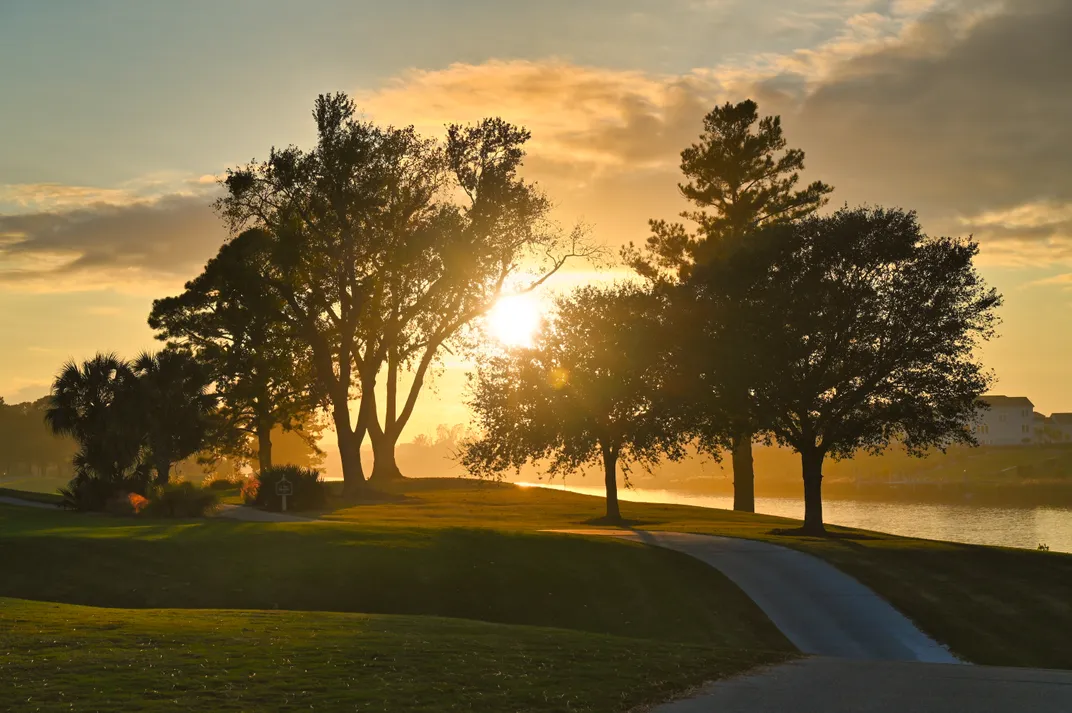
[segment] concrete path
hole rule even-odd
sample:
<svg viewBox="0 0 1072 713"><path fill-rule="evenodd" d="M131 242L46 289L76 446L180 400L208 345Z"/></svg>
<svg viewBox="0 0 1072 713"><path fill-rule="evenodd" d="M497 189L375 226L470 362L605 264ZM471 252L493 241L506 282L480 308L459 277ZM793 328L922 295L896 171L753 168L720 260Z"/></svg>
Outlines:
<svg viewBox="0 0 1072 713"><path fill-rule="evenodd" d="M1072 671L1061 671L880 661L854 661L823 658L810 658L711 684L700 696L655 707L650 713L847 713L1067 713L1072 710Z"/></svg>
<svg viewBox="0 0 1072 713"><path fill-rule="evenodd" d="M242 505L230 504L220 504L215 516L231 519L250 522L318 522L315 519L283 513L270 512Z"/></svg>
<svg viewBox="0 0 1072 713"><path fill-rule="evenodd" d="M910 621L874 592L826 562L811 555L772 544L751 540L680 533L615 530L555 530L569 534L616 536L684 552L718 569L745 592L798 649L805 653L831 657L862 660L913 661L953 664L961 662L946 649L925 635Z"/></svg>
<svg viewBox="0 0 1072 713"><path fill-rule="evenodd" d="M0 496L0 503L19 506L52 509L57 509L59 506L55 504L46 503L5 496Z"/></svg>

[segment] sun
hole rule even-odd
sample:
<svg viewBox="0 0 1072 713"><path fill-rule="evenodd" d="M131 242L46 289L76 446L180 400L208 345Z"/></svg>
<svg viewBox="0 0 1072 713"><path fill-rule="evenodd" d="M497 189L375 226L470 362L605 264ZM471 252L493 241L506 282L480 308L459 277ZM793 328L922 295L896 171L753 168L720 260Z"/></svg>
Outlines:
<svg viewBox="0 0 1072 713"><path fill-rule="evenodd" d="M503 345L509 347L531 347L543 321L541 307L538 299L530 294L501 297L487 315L487 325L490 333Z"/></svg>

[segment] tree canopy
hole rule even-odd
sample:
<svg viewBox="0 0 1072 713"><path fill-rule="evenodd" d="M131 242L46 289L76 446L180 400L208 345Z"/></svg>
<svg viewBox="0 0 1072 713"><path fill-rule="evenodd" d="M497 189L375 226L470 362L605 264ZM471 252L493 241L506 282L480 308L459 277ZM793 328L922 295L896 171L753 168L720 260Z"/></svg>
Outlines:
<svg viewBox="0 0 1072 713"><path fill-rule="evenodd" d="M254 227L269 235L270 247L260 286L276 299L271 317L310 348L314 374L329 403L339 443L347 492L358 493L364 483L359 448L367 432L372 435L377 468L385 477L395 473L393 446L410 417L429 370L445 346L466 324L489 309L505 291L533 289L572 257L591 253L577 232L565 236L548 218L550 203L537 188L516 176L528 132L496 119L449 128L445 144L421 137L411 128L382 127L358 119L354 103L344 94L320 96L313 111L319 137L313 150L273 149L268 160L228 172L227 193L217 206L235 232ZM386 400L381 418L376 401L376 381L385 376ZM411 371L411 386L401 395L398 378L402 370ZM355 418L348 405L355 391L361 401ZM514 285L521 273L534 275Z"/></svg>
<svg viewBox="0 0 1072 713"><path fill-rule="evenodd" d="M714 107L704 118L704 130L698 141L681 152L681 170L687 182L678 185L682 195L696 207L680 214L695 227L659 219L650 221L651 234L643 252L630 243L623 251L623 259L642 276L654 282L686 281L696 268L722 260L737 251L763 227L789 223L810 215L825 204L832 188L818 180L798 189L805 156L801 149L787 148L779 116L759 117L757 104L751 100ZM729 447L733 453L734 509L754 512L754 480L752 450L755 426L750 417L749 385L746 372L724 376L739 387L732 402L734 408L721 412L724 417L719 426L730 425L729 439L705 439ZM733 311L740 322L749 321L748 272L733 277L742 292L740 302Z"/></svg>
<svg viewBox="0 0 1072 713"><path fill-rule="evenodd" d="M481 435L463 445L461 461L471 473L486 477L519 468L529 461L549 460L550 475L570 473L588 465L602 463L607 496L607 520L620 521L617 493L617 472L619 463L626 474L633 463L649 465L666 456L673 458L682 456L684 434L669 410L663 409L664 367L658 334L663 330L660 301L651 293L630 284L606 288L589 286L557 299L553 315L533 347L507 351L486 358L471 380L471 403Z"/></svg>
<svg viewBox="0 0 1072 713"><path fill-rule="evenodd" d="M279 309L276 296L262 288L260 275L269 256L270 241L263 231L249 230L225 244L197 278L187 282L181 295L155 300L148 324L157 331L157 338L188 349L206 366L221 407L214 422L217 432L212 440L219 454L244 457L254 449L260 470L272 467L272 431L277 427L301 430L320 402L308 347L272 317Z"/></svg>
<svg viewBox="0 0 1072 713"><path fill-rule="evenodd" d="M136 409L132 415L139 419L143 427L148 460L152 463L159 484L168 484L171 465L197 452L203 445L216 404L216 396L207 392L210 380L209 371L204 364L196 360L190 352L177 349L167 349L156 353L143 352L133 363L132 369L136 379Z"/></svg>
<svg viewBox="0 0 1072 713"><path fill-rule="evenodd" d="M970 427L977 415L977 400L993 380L977 359L977 347L993 335L1000 296L983 281L972 264L979 247L970 240L924 236L914 213L876 208L845 208L828 217L811 217L766 228L751 250L738 252L733 259L698 272L692 286L707 315L702 317L710 345L721 342L723 335L742 334L742 325L734 318L740 297L727 274L767 267L754 282L743 351L730 341L708 360L702 378L726 388L726 374L749 373L757 423L778 441L802 454L807 529L822 532L821 467L824 457L845 458L861 450L879 452L895 440L914 453L958 443L975 443ZM710 392L718 403L718 387Z"/></svg>

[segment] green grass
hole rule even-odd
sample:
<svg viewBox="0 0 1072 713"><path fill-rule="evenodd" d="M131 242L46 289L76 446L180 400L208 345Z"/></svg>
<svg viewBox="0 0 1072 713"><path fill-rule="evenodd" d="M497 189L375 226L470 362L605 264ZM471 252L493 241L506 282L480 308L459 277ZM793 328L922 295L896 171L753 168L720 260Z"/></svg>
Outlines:
<svg viewBox="0 0 1072 713"><path fill-rule="evenodd" d="M243 523L217 519L184 522L140 520L0 506L0 596L88 605L139 608L235 608L434 615L503 623L562 627L596 633L674 641L729 648L790 649L789 644L749 598L717 571L685 555L626 542L532 533L450 527L381 527L347 523Z"/></svg>
<svg viewBox="0 0 1072 713"><path fill-rule="evenodd" d="M59 505L63 502L63 498L58 493L52 492L41 492L29 490L22 490L3 487L0 487L0 496L16 498L33 502L38 502Z"/></svg>
<svg viewBox="0 0 1072 713"><path fill-rule="evenodd" d="M559 629L513 626L428 617L345 614L334 613L105 609L0 599L0 710L58 711L75 709L105 711L198 709L208 711L294 710L532 712L623 711L664 700L702 681L786 658L774 653L716 650L708 647L585 634Z"/></svg>
<svg viewBox="0 0 1072 713"><path fill-rule="evenodd" d="M221 520L173 521L119 518L0 506L0 597L123 608L105 611L7 601L0 608L0 676L27 683L43 706L63 703L57 691L82 696L104 711L141 700L190 704L212 690L211 709L256 710L290 693L287 705L318 708L335 699L356 710L475 710L626 710L721 675L791 655L791 647L751 601L715 570L684 555L621 541L550 534L538 530L586 526L603 512L601 499L564 492L467 481L429 479L403 482L397 489L402 501L339 508L313 523L244 523ZM749 537L800 549L826 559L877 591L960 656L977 663L1072 668L1072 555L943 543L831 527L841 538L801 538L774 534L796 521L685 506L624 503L623 514L641 528ZM137 664L144 659L166 675ZM36 670L42 659L57 666Z"/></svg>
<svg viewBox="0 0 1072 713"><path fill-rule="evenodd" d="M20 476L14 477L0 478L0 490L15 490L23 493L28 492L55 494L58 488L67 486L70 480L70 476Z"/></svg>
<svg viewBox="0 0 1072 713"><path fill-rule="evenodd" d="M835 527L829 530L842 536L836 539L791 537L774 534L775 530L800 526L795 520L686 506L622 502L623 517L637 521L637 528L699 533L759 539L806 551L829 561L876 591L917 623L920 628L967 660L982 664L1072 669L1072 652L1067 633L1072 630L1072 554L938 542ZM326 516L335 520L396 527L444 527L464 522L491 528L528 530L575 527L602 513L602 499L567 492L456 480L438 482L430 479L400 485L412 497L405 503L349 507Z"/></svg>

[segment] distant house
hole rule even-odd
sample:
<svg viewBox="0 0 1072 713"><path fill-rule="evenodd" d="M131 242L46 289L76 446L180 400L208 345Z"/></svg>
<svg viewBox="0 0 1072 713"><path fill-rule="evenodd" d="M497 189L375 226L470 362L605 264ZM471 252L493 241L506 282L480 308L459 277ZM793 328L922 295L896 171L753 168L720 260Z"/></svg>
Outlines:
<svg viewBox="0 0 1072 713"><path fill-rule="evenodd" d="M989 409L981 409L975 428L975 435L980 445L1016 445L1031 444L1035 442L1035 417L1033 404L1027 397L1012 397L1000 395L987 395L980 398L980 402L989 406Z"/></svg>
<svg viewBox="0 0 1072 713"><path fill-rule="evenodd" d="M1047 424L1047 431L1050 435L1050 440L1054 442L1068 443L1072 441L1072 413L1053 413L1049 418Z"/></svg>

